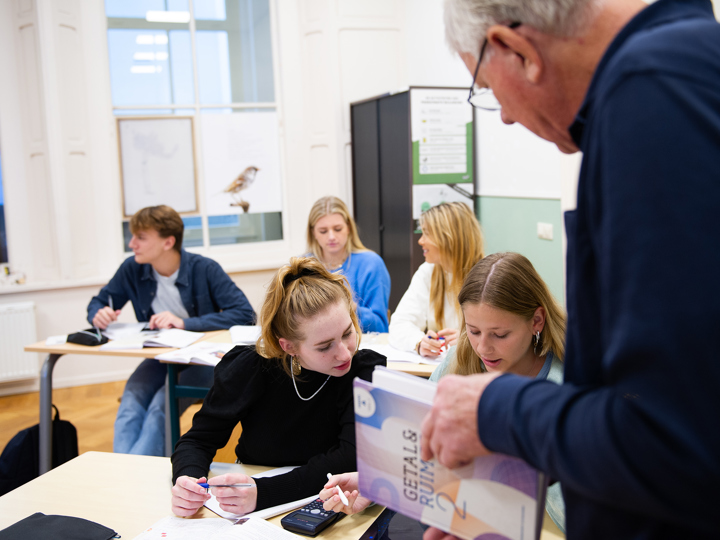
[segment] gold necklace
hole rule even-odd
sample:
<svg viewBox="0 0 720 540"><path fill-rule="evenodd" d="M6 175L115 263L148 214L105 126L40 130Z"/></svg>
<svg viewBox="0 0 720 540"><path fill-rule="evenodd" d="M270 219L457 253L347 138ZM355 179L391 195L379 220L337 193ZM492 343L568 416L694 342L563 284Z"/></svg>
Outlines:
<svg viewBox="0 0 720 540"><path fill-rule="evenodd" d="M330 271L333 271L338 269L341 268L347 259L347 256L343 258L341 262L335 265L332 265L327 263L323 263L326 269Z"/></svg>

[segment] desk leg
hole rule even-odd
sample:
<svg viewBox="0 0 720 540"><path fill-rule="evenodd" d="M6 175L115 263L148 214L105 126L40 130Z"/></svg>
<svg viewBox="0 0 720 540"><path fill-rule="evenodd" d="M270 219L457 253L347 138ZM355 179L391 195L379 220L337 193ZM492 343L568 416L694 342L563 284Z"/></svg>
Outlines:
<svg viewBox="0 0 720 540"><path fill-rule="evenodd" d="M39 426L39 474L41 475L49 471L52 465L52 375L55 364L62 354L49 354L46 359L41 369L40 378L40 409L39 413L40 417Z"/></svg>
<svg viewBox="0 0 720 540"><path fill-rule="evenodd" d="M166 456L171 456L174 447L178 440L180 435L179 416L179 407L176 389L178 381L178 371L175 365L167 363L166 398Z"/></svg>

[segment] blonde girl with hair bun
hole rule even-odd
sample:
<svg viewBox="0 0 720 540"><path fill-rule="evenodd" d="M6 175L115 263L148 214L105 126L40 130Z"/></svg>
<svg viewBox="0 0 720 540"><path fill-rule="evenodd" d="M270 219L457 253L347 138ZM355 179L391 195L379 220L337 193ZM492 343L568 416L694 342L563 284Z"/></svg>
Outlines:
<svg viewBox="0 0 720 540"><path fill-rule="evenodd" d="M389 343L400 350L416 351L424 357L435 358L441 354L441 347L454 345L458 339L461 315L459 306L456 300L466 274L483 256L483 240L480 226L475 215L468 205L458 202L440 204L421 214L420 223L422 235L418 242L423 249L425 261L415 273L408 288L392 316L389 328Z"/></svg>
<svg viewBox="0 0 720 540"><path fill-rule="evenodd" d="M318 493L326 482L328 472L335 473L356 469L352 381L356 376L369 381L375 365L385 365L385 358L371 350L359 350L360 329L353 305L352 295L343 276L330 273L316 258L292 258L289 265L280 269L271 282L260 314L261 336L255 346L238 346L226 354L215 369L214 382L200 410L193 419L193 427L179 440L172 458L173 472L172 509L177 516L191 516L211 497L197 482L205 482L215 452L226 445L236 425L242 423L242 432L235 450L239 462L270 466L299 465L295 470L279 476L257 479L235 473L218 476L208 481L223 510L241 514L300 499ZM212 485L250 483L252 487L212 487Z"/></svg>
<svg viewBox="0 0 720 540"><path fill-rule="evenodd" d="M343 274L348 280L363 332L388 332L388 307L390 291L390 276L381 257L364 246L359 238L356 225L345 203L337 197L328 196L317 200L311 209L308 219L307 240L309 254L317 258L329 271Z"/></svg>
<svg viewBox="0 0 720 540"><path fill-rule="evenodd" d="M563 384L563 364L565 345L566 316L529 260L521 254L509 252L489 255L475 265L466 277L458 297L463 316L463 322L456 349L452 349L430 377L435 382L447 374L467 375L494 371L505 372ZM548 490L546 506L548 513L561 530L565 532L565 508L559 484L555 483Z"/></svg>

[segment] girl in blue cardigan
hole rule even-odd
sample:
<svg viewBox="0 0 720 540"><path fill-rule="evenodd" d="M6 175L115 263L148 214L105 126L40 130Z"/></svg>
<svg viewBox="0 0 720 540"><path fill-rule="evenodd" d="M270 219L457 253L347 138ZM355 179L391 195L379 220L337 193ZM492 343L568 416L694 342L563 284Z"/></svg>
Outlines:
<svg viewBox="0 0 720 540"><path fill-rule="evenodd" d="M365 248L358 236L356 225L345 203L337 197L327 196L318 200L311 209L308 220L307 239L309 254L321 261L328 271L344 274L349 282L361 326L363 332L388 332L388 308L390 289L390 277L382 258L374 252Z"/></svg>

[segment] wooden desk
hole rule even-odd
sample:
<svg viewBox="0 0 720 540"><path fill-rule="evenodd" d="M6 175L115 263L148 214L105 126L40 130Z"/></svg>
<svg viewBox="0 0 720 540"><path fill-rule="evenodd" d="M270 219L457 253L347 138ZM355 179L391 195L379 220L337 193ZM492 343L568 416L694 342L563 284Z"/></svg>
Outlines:
<svg viewBox="0 0 720 540"><path fill-rule="evenodd" d="M93 452L87 452L5 495L0 498L0 530L36 512L79 517L100 523L115 530L125 540L130 540L164 517L170 515L171 466L169 458ZM331 540L357 540L382 510L382 506L375 506L358 515L347 517L320 534L319 538ZM561 540L565 537L560 533L546 514L540 540ZM195 518L217 518L215 514L202 507ZM247 466L253 474L268 468ZM268 520L279 526L282 515Z"/></svg>
<svg viewBox="0 0 720 540"><path fill-rule="evenodd" d="M171 466L169 458L93 452L87 452L7 494L0 498L0 530L36 512L73 516L97 522L113 529L122 536L123 540L130 540L164 517L171 514ZM355 516L347 517L320 534L318 538L333 540L358 539L384 507L377 507ZM220 518L203 507L196 515L197 518ZM268 520L279 526L282 515ZM257 473L268 468L257 467Z"/></svg>
<svg viewBox="0 0 720 540"><path fill-rule="evenodd" d="M47 355L40 372L40 389L39 394L40 400L39 423L39 471L41 475L51 470L52 458L52 376L55 365L62 356L68 354L91 355L113 357L136 358L151 358L157 355L175 350L171 348L151 348L120 350L103 350L98 346L86 346L69 343L58 345L47 345L43 341L24 347L25 352L33 352L42 353ZM214 339L224 333L229 335L228 331L207 332L203 339Z"/></svg>
<svg viewBox="0 0 720 540"><path fill-rule="evenodd" d="M39 447L39 471L41 475L50 470L52 463L52 377L55 364L63 355L73 354L131 358L152 358L160 354L177 350L172 348L151 348L120 350L103 350L98 346L86 346L68 343L59 345L47 345L42 341L23 348L27 352L34 352L46 354L46 359L41 369L40 376ZM178 398L185 397L203 398L207 392L207 388L177 385L177 366L187 364L176 364L168 363L168 381L166 397L167 425L166 448L171 451L179 437L179 421ZM402 362L388 362L388 368L423 377L429 377L435 366ZM230 335L228 330L206 332L201 340L230 343ZM387 339L386 334L370 336L379 342Z"/></svg>

